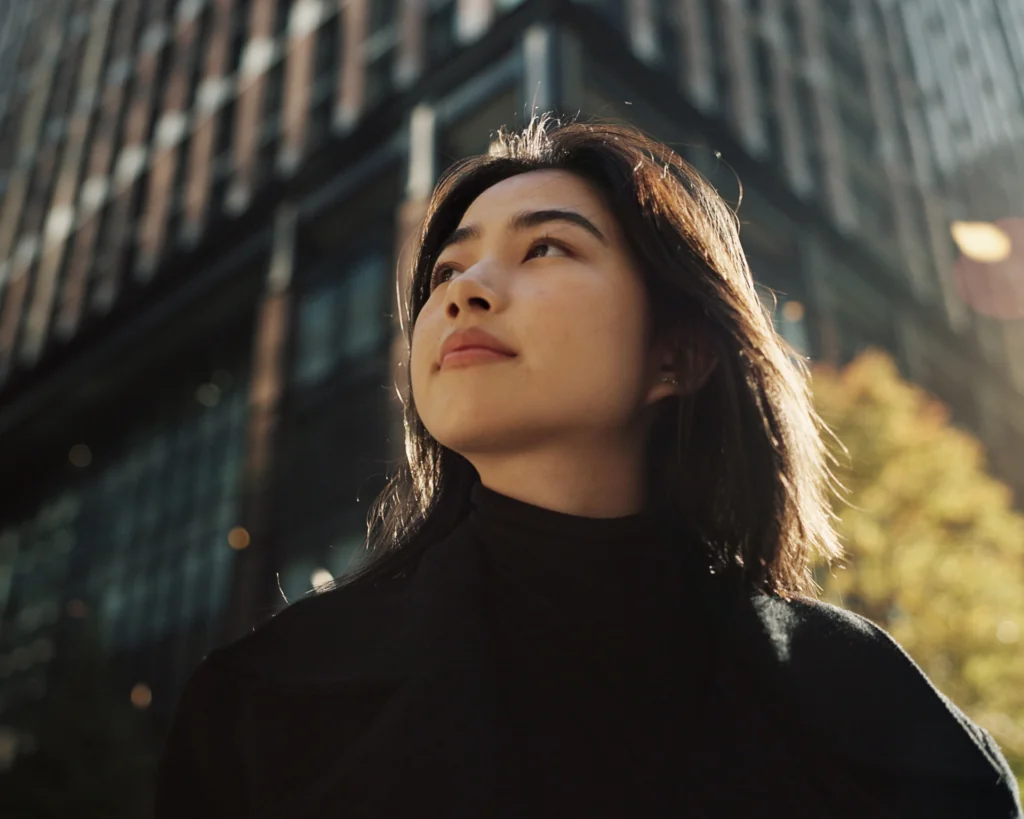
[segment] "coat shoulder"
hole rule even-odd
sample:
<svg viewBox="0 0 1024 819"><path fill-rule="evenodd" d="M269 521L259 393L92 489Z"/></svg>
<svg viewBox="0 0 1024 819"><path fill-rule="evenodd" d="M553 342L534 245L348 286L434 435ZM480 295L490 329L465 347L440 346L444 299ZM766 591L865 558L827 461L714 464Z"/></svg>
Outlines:
<svg viewBox="0 0 1024 819"><path fill-rule="evenodd" d="M343 587L312 595L290 604L247 634L213 651L203 663L210 670L283 685L294 684L385 682L399 679L404 672L402 653L395 649L406 641L406 634L415 620L410 611L409 581L397 579L380 585Z"/></svg>
<svg viewBox="0 0 1024 819"><path fill-rule="evenodd" d="M191 675L179 700L158 769L156 794L156 819L192 816L200 819L247 814L247 800L256 780L263 794L271 787L302 777L302 770L330 759L303 755L300 749L314 747L317 735L306 726L332 724L336 743L340 748L393 690L405 672L392 641L409 617L399 616L406 601L399 584L382 588L341 588L296 601L241 638L211 651ZM330 708L340 694L350 698L351 710ZM264 777L253 773L269 767ZM255 756L248 750L260 748Z"/></svg>
<svg viewBox="0 0 1024 819"><path fill-rule="evenodd" d="M781 685L794 697L806 723L827 734L828 738L851 757L915 774L1003 783L1016 792L1015 779L991 735L967 717L948 697L941 693L906 651L886 631L863 616L822 601L758 595L752 599L755 625L760 631Z"/></svg>

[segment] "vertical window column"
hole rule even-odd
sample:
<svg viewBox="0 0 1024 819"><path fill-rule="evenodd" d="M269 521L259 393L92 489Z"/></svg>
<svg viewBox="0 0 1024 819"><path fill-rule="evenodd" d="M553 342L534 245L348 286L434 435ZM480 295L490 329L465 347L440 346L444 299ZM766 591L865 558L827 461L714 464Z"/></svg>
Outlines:
<svg viewBox="0 0 1024 819"><path fill-rule="evenodd" d="M282 116L283 138L277 161L278 168L285 173L292 173L298 165L306 151L310 124L310 103L315 77L315 61L318 30L326 13L322 0L297 0L291 8L289 16Z"/></svg>
<svg viewBox="0 0 1024 819"><path fill-rule="evenodd" d="M495 0L456 0L456 36L459 42L463 44L475 41L485 33L491 25L495 15Z"/></svg>
<svg viewBox="0 0 1024 819"><path fill-rule="evenodd" d="M362 113L364 105L366 80L364 48L370 21L370 0L349 0L342 7L342 15L343 41L341 59L341 78L335 118L336 127L342 131L348 131L355 125Z"/></svg>
<svg viewBox="0 0 1024 819"><path fill-rule="evenodd" d="M394 81L397 88L405 88L412 84L421 73L426 63L426 19L429 0L402 0L400 8L398 53L394 69Z"/></svg>
<svg viewBox="0 0 1024 819"><path fill-rule="evenodd" d="M23 110L18 141L19 167L12 175L0 212L0 258L4 265L0 272L2 307L0 311L0 382L4 379L12 365L23 317L23 307L30 290L31 270L39 252L41 211L38 219L32 219L33 201L39 199L42 182L54 170L56 145L50 140L47 149L37 152L37 147L45 138L44 125L59 78L60 55L65 35L63 21L58 14L45 19L45 32L38 60L31 76L31 95Z"/></svg>
<svg viewBox="0 0 1024 819"><path fill-rule="evenodd" d="M952 280L952 255L948 233L948 220L945 216L937 176L939 160L929 135L929 127L921 96L921 90L912 62L910 49L914 42L911 32L907 27L910 9L880 8L888 49L898 80L895 86L898 108L906 130L906 148L912 163L914 187L917 195L913 197L912 211L916 224L915 233L925 257L925 267L929 282L925 290L933 290L941 300L947 320L954 326L962 326L964 307L957 295Z"/></svg>
<svg viewBox="0 0 1024 819"><path fill-rule="evenodd" d="M257 311L248 407L243 479L244 483L241 516L248 546L239 554L227 622L228 638L246 633L259 619L259 613L264 610L267 579L273 545L269 540L269 528L274 500L272 475L278 442L275 432L280 429L280 418L287 385L288 352L292 346L294 312L292 282L295 262L297 211L291 203L283 202L275 214L273 245L264 295Z"/></svg>
<svg viewBox="0 0 1024 819"><path fill-rule="evenodd" d="M906 159L900 151L899 105L893 95L898 92L886 82L887 53L878 45L885 42L884 32L876 26L876 19L859 7L854 7L854 28L860 33L859 42L863 53L868 95L872 113L879 135L879 155L884 168L895 215L896 238L899 242L903 262L909 275L911 285L918 296L927 299L930 295L926 276L927 256L923 253L911 210L913 205L909 195L909 187L912 183L908 173Z"/></svg>
<svg viewBox="0 0 1024 819"><path fill-rule="evenodd" d="M59 172L42 239L42 254L31 304L28 309L20 353L21 359L30 365L38 359L49 334L59 276L76 217L75 200L92 121L97 91L102 79L103 55L106 50L113 9L111 3L96 6L89 19L90 26L81 64L77 73L77 93L71 110L67 112L68 131Z"/></svg>
<svg viewBox="0 0 1024 819"><path fill-rule="evenodd" d="M770 115L778 134L781 164L792 187L799 195L806 196L813 192L814 182L809 163L807 123L802 122L796 99L796 68L799 58L795 43L789 43L783 22L784 9L783 0L766 0L761 24L766 52L765 69L770 72L764 96L764 104L771 108Z"/></svg>
<svg viewBox="0 0 1024 819"><path fill-rule="evenodd" d="M135 66L132 97L126 114L123 139L113 177L112 191L104 214L96 263L98 269L94 287L91 294L91 307L103 313L110 309L120 289L126 254L132 237L130 232L135 225L141 182L151 157L150 139L154 134L154 125L164 93L163 81L167 58L166 47L170 38L170 29L166 16L168 0L147 0L143 7L147 14L146 25L139 44L139 52Z"/></svg>
<svg viewBox="0 0 1024 819"><path fill-rule="evenodd" d="M558 106L558 91L554 86L556 79L553 50L553 32L550 26L538 23L527 28L523 35L522 42L524 71L523 75L524 89L524 98L529 104L528 116L550 110Z"/></svg>
<svg viewBox="0 0 1024 819"><path fill-rule="evenodd" d="M75 233L61 290L55 332L62 339L70 338L76 331L82 316L89 286L96 273L95 258L105 206L111 194L113 164L117 152L130 72L136 25L139 17L141 0L121 0L102 85L102 94L94 128L85 180L80 190L78 204L79 224Z"/></svg>
<svg viewBox="0 0 1024 819"><path fill-rule="evenodd" d="M251 0L248 37L237 74L237 96L233 138L233 173L225 204L230 213L239 213L247 207L256 189L262 183L259 152L263 132L266 127L267 114L265 106L269 88L269 72L281 57L275 33L278 4L273 0Z"/></svg>
<svg viewBox="0 0 1024 819"><path fill-rule="evenodd" d="M33 29L32 45L38 48L35 64L27 73L29 82L28 98L23 105L16 144L15 167L9 179L3 201L0 205L0 258L4 265L0 274L0 287L6 286L4 297L4 317L0 319L0 328L8 324L6 303L13 299L19 300L12 290L17 281L10 261L20 229L25 202L28 196L32 175L32 164L41 136L64 35L63 27L53 18L39 18Z"/></svg>
<svg viewBox="0 0 1024 819"><path fill-rule="evenodd" d="M754 37L746 14L737 3L727 2L722 4L721 11L722 38L725 49L725 71L730 89L731 104L729 113L733 126L747 150L757 156L763 155L768 146L758 100L760 92L755 83L752 58Z"/></svg>
<svg viewBox="0 0 1024 819"><path fill-rule="evenodd" d="M416 233L425 217L427 204L438 174L437 115L432 107L422 104L413 110L409 123L409 156L404 200L398 208L395 253L400 278L397 290L404 294L411 284L409 278L413 261L410 255ZM396 385L399 394L407 401L410 389L405 361L405 340L401 331L400 320L409 321L409 316L402 317L396 309L392 331L393 340L390 361L389 383ZM391 431L389 437L395 457L402 457L404 434L402 404L396 399L393 403Z"/></svg>
<svg viewBox="0 0 1024 819"><path fill-rule="evenodd" d="M711 110L716 104L713 54L714 40L709 38L708 33L709 22L706 18L706 11L702 0L679 0L681 28L685 37L684 53L686 61L684 76L687 94L696 106L704 110Z"/></svg>
<svg viewBox="0 0 1024 819"><path fill-rule="evenodd" d="M627 13L629 45L632 51L639 59L649 64L655 64L661 56L659 46L654 4L656 0L625 0L628 6Z"/></svg>
<svg viewBox="0 0 1024 819"><path fill-rule="evenodd" d="M393 92L400 34L400 15L399 0L375 0L371 4L366 38L363 44L364 74L364 91L363 104L365 113L377 106L390 97Z"/></svg>
<svg viewBox="0 0 1024 819"><path fill-rule="evenodd" d="M182 150L181 146L191 125L190 108L192 94L193 64L196 58L196 46L200 31L200 12L197 6L190 4L180 4L173 27L173 58L162 108L155 127L147 195L140 218L138 251L135 267L135 275L145 282L153 275L165 245L169 220L173 211L181 206L174 201L177 194L174 183L178 173Z"/></svg>
<svg viewBox="0 0 1024 819"><path fill-rule="evenodd" d="M846 231L853 230L857 223L856 210L848 181L838 115L836 109L828 56L825 51L822 13L815 0L795 0L799 5L803 38L807 51L804 70L810 87L822 157L822 168L826 203L839 227Z"/></svg>
<svg viewBox="0 0 1024 819"><path fill-rule="evenodd" d="M190 245L198 240L210 214L211 206L220 206L220 202L210 202L215 175L224 172L217 167L219 160L216 150L223 131L231 126L222 120L221 112L235 91L228 79L228 74L234 68L230 64L233 27L236 0L214 0L209 34L205 44L201 78L195 97L193 137L190 144L184 196L181 238Z"/></svg>

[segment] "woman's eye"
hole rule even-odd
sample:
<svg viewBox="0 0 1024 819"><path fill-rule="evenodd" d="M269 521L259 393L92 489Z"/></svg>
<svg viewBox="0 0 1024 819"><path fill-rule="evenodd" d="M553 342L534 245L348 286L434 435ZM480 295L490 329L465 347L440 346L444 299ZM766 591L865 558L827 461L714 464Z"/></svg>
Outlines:
<svg viewBox="0 0 1024 819"><path fill-rule="evenodd" d="M449 265L439 265L432 273L430 285L432 289L447 281L448 281L448 275L453 272L453 268Z"/></svg>
<svg viewBox="0 0 1024 819"><path fill-rule="evenodd" d="M538 239L531 246L526 255L526 260L550 256L557 255L570 256L569 251L561 244L549 239ZM430 284L430 291L449 281L452 273L457 272L451 264L438 264L431 275Z"/></svg>
<svg viewBox="0 0 1024 819"><path fill-rule="evenodd" d="M551 251L557 251L557 254L568 255L567 251L559 244L547 239L540 239L533 244L527 253L526 259L541 257L545 257L551 255Z"/></svg>

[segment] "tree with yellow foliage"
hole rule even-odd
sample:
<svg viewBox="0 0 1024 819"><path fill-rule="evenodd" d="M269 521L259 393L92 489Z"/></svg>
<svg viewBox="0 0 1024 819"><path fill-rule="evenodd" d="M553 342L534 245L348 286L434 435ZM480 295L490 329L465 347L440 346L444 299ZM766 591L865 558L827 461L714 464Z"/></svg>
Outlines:
<svg viewBox="0 0 1024 819"><path fill-rule="evenodd" d="M994 735L1024 786L1024 516L1014 509L1011 491L987 473L982 446L975 438L951 425L947 408L917 387L902 380L892 360L882 352L867 352L840 371L823 366L815 367L813 381L817 409L842 444L832 441L836 476L845 489L834 508L847 553L843 562L816 572L824 599L864 615L893 635L944 694Z"/></svg>

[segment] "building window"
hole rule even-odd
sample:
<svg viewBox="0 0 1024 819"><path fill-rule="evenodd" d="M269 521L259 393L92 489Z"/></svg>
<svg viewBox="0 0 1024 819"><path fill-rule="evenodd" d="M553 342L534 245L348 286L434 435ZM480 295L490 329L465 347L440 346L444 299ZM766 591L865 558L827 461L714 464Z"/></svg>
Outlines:
<svg viewBox="0 0 1024 819"><path fill-rule="evenodd" d="M428 0L428 14L426 28L426 48L428 65L432 66L445 62L452 54L456 48L455 31L455 0Z"/></svg>
<svg viewBox="0 0 1024 819"><path fill-rule="evenodd" d="M590 0L587 4L597 12L609 24L619 32L625 32L627 29L627 21L625 17L625 12L626 0Z"/></svg>
<svg viewBox="0 0 1024 819"><path fill-rule="evenodd" d="M902 260L899 252L895 211L884 179L871 175L862 168L853 168L848 176L849 185L856 205L860 229L867 240L883 252L891 263L900 266Z"/></svg>
<svg viewBox="0 0 1024 819"><path fill-rule="evenodd" d="M326 141L331 132L340 73L342 33L341 28L345 15L335 14L322 21L315 35L314 75L313 86L310 96L310 145L314 148Z"/></svg>
<svg viewBox="0 0 1024 819"><path fill-rule="evenodd" d="M867 77L862 58L848 27L826 19L825 31L826 37L826 49L834 65L833 75L837 81L847 86L856 94L865 94L867 87Z"/></svg>
<svg viewBox="0 0 1024 819"><path fill-rule="evenodd" d="M116 654L129 653L197 627L213 630L227 601L231 573L224 571L234 554L226 539L239 514L241 463L244 445L244 419L249 396L240 370L217 370L197 379L204 368L187 364L179 379L163 379L145 385L143 402L130 413L142 419L127 434L111 430L103 459L86 478L82 490L86 503L76 532L81 543L81 577L72 580L73 589L96 613L106 649Z"/></svg>
<svg viewBox="0 0 1024 819"><path fill-rule="evenodd" d="M800 59L806 52L803 35L802 23L800 13L796 5L797 0L787 0L782 17L783 25L789 50L795 61Z"/></svg>
<svg viewBox="0 0 1024 819"><path fill-rule="evenodd" d="M266 75L266 85L263 103L263 117L262 121L266 136L272 135L275 140L279 135L281 128L283 95L284 91L285 59L279 57L269 69Z"/></svg>
<svg viewBox="0 0 1024 819"><path fill-rule="evenodd" d="M277 5L275 19L274 38L279 41L283 40L286 36L289 16L289 10L294 0L278 0Z"/></svg>
<svg viewBox="0 0 1024 819"><path fill-rule="evenodd" d="M834 322L836 330L840 363L846 363L868 348L882 349L890 353L898 362L902 362L902 351L898 341L892 316L884 296L868 286L861 276L835 261L834 280L843 284L837 285L830 300L835 306Z"/></svg>
<svg viewBox="0 0 1024 819"><path fill-rule="evenodd" d="M822 176L822 169L823 159L821 153L821 145L813 90L805 79L801 78L794 82L794 99L800 127L802 131L802 143L807 154L807 163L810 170L811 181L814 189L820 188Z"/></svg>
<svg viewBox="0 0 1024 819"><path fill-rule="evenodd" d="M365 104L368 111L372 109L390 95L394 87L393 77L399 34L398 5L397 0L371 0L370 5L370 16L366 42L363 47L366 61L365 86Z"/></svg>
<svg viewBox="0 0 1024 819"><path fill-rule="evenodd" d="M340 312L338 304L341 299L341 286L321 288L303 298L300 308L297 332L298 358L295 370L296 379L303 385L321 381L331 369L335 359L333 338L335 315Z"/></svg>
<svg viewBox="0 0 1024 819"><path fill-rule="evenodd" d="M808 358L812 353L808 329L805 302L791 295L773 290L761 284L757 284L757 291L763 306L771 317L776 331L790 347L795 355L801 358Z"/></svg>
<svg viewBox="0 0 1024 819"><path fill-rule="evenodd" d="M762 37L755 36L755 45L754 64L762 119L765 124L765 131L768 141L769 155L778 161L782 154L782 137L774 88L775 73L776 69L768 45Z"/></svg>
<svg viewBox="0 0 1024 819"><path fill-rule="evenodd" d="M843 139L847 149L856 156L858 161L867 167L871 167L875 164L877 157L877 136L874 122L869 110L865 109L857 109L850 105L841 104L837 106L843 135Z"/></svg>
<svg viewBox="0 0 1024 819"><path fill-rule="evenodd" d="M26 699L32 699L33 680L45 680L57 633L56 625L61 614L68 575L73 566L71 551L74 544L74 532L82 511L81 499L77 492L59 491L44 500L31 517L0 531L0 705L7 708L16 707Z"/></svg>
<svg viewBox="0 0 1024 819"><path fill-rule="evenodd" d="M500 127L507 126L511 128L516 126L516 116L519 109L519 86L516 84L499 91L496 95L473 106L468 114L444 127L440 139L440 156L443 166L466 157L487 153L492 138Z"/></svg>
<svg viewBox="0 0 1024 819"><path fill-rule="evenodd" d="M384 313L389 267L386 255L378 251L366 252L354 258L351 250L347 249L318 263L308 274L309 288L301 298L298 315L296 363L294 369L295 380L302 386L310 386L321 381L334 372L339 365L372 352L388 339L390 325ZM343 275L339 275L339 267L348 267Z"/></svg>
<svg viewBox="0 0 1024 819"><path fill-rule="evenodd" d="M244 49L249 38L248 17L249 3L234 3L232 31L230 45L230 54L227 67L228 73L234 73L238 70Z"/></svg>
<svg viewBox="0 0 1024 819"><path fill-rule="evenodd" d="M665 70L680 87L684 87L686 82L686 42L682 25L680 4L674 0L655 0L655 34L657 38L659 59Z"/></svg>
<svg viewBox="0 0 1024 819"><path fill-rule="evenodd" d="M725 119L731 121L732 115L732 102L731 85L728 67L727 50L723 28L724 24L722 17L719 0L704 0L702 17L705 27L704 37L707 44L712 62L712 72L715 88L715 100L719 111Z"/></svg>

